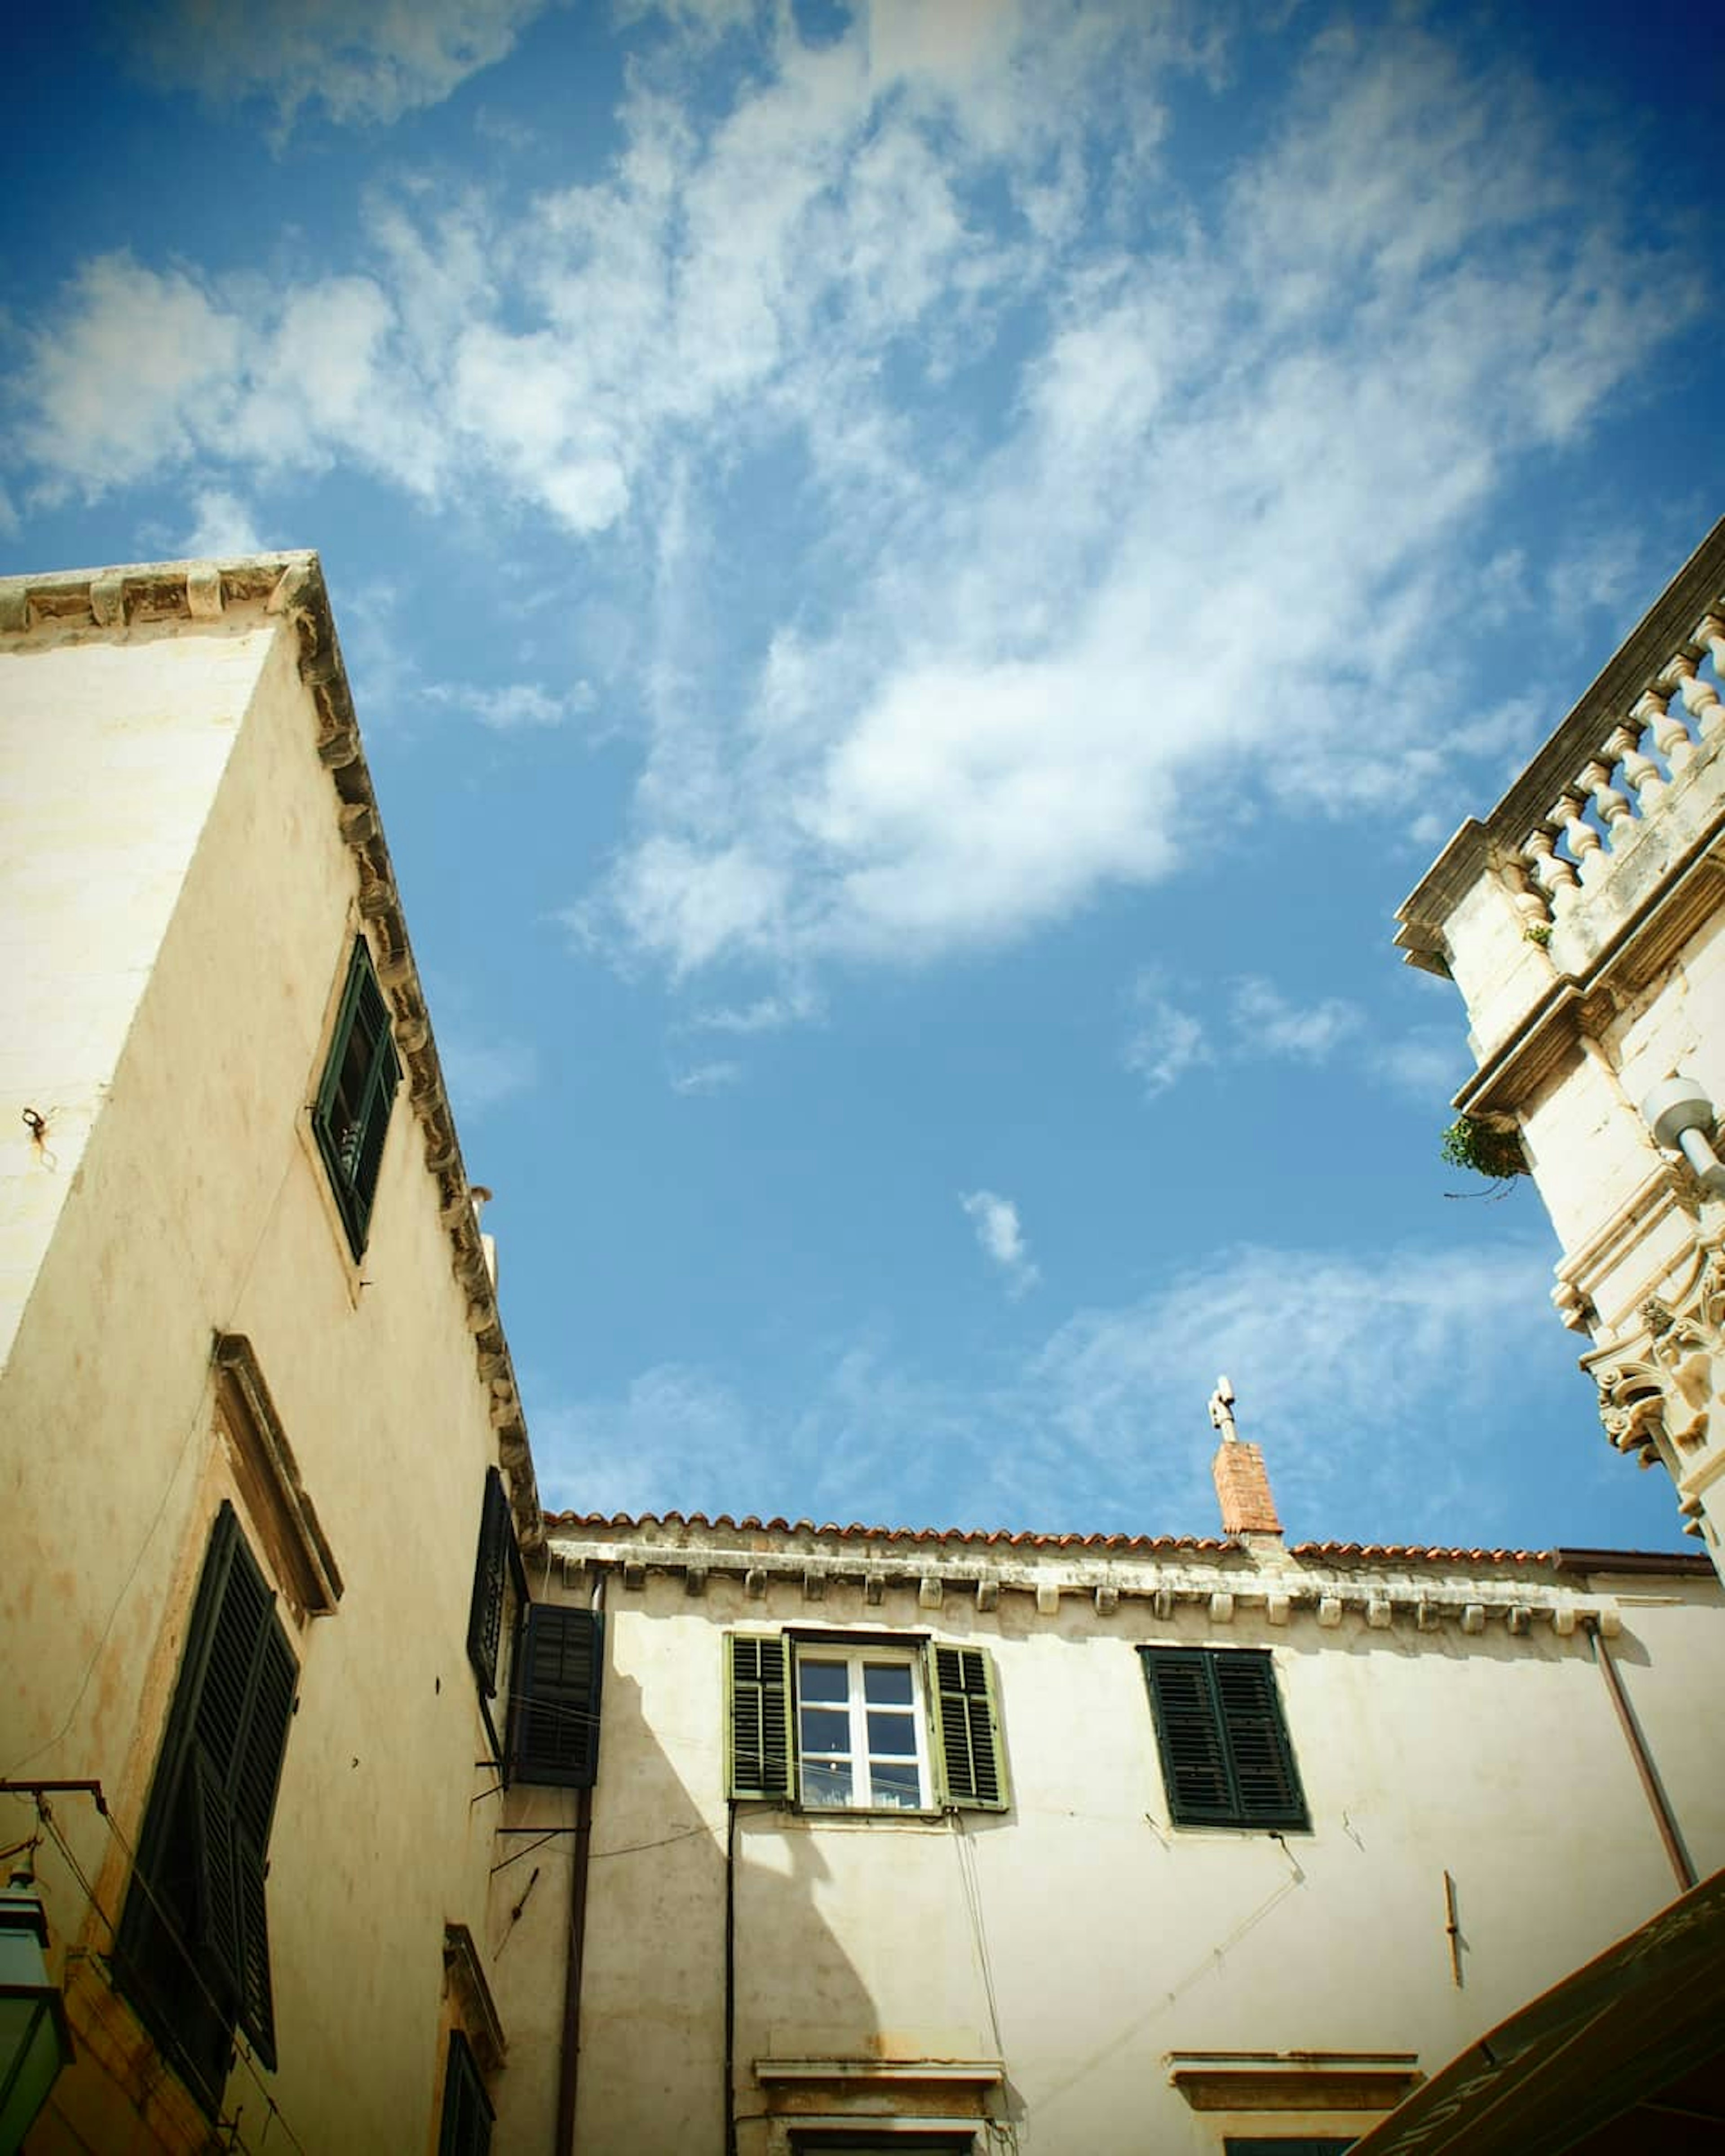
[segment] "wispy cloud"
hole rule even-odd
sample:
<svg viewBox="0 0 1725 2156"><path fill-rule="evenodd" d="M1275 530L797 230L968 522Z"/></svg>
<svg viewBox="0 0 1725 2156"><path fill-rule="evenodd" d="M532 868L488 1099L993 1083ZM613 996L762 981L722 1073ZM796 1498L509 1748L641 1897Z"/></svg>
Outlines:
<svg viewBox="0 0 1725 2156"><path fill-rule="evenodd" d="M739 1083L743 1075L743 1065L737 1060L722 1059L704 1062L673 1073L670 1081L673 1091L689 1096L731 1089Z"/></svg>
<svg viewBox="0 0 1725 2156"><path fill-rule="evenodd" d="M801 987L753 998L746 1004L713 1005L697 1009L685 1021L691 1030L711 1030L741 1035L778 1030L807 1022L820 1015L820 999L813 990Z"/></svg>
<svg viewBox="0 0 1725 2156"><path fill-rule="evenodd" d="M1364 1008L1346 998L1324 997L1303 1004L1260 975L1236 977L1206 1000L1149 968L1134 978L1124 998L1128 1021L1121 1053L1123 1066L1142 1081L1145 1100L1154 1101L1197 1066L1280 1060L1320 1067L1346 1050L1358 1074L1416 1096L1442 1100L1461 1083L1466 1069L1455 1028L1427 1024L1389 1037L1370 1023Z"/></svg>
<svg viewBox="0 0 1725 2156"><path fill-rule="evenodd" d="M1030 1258L1014 1201L988 1190L980 1189L959 1196L961 1208L973 1226L979 1248L1005 1277L1010 1292L1015 1296L1027 1291L1040 1278L1039 1270Z"/></svg>
<svg viewBox="0 0 1725 2156"><path fill-rule="evenodd" d="M506 1101L532 1089L539 1081L537 1054L530 1044L517 1040L479 1038L459 1025L444 1025L439 1033L439 1053L452 1102L459 1116L478 1117Z"/></svg>
<svg viewBox="0 0 1725 2156"><path fill-rule="evenodd" d="M1208 1400L1219 1368L1233 1376L1241 1434L1263 1444L1284 1521L1294 1536L1492 1542L1507 1532L1495 1456L1503 1430L1527 1405L1518 1390L1531 1349L1549 1337L1544 1252L1502 1240L1472 1249L1330 1250L1249 1245L1216 1252L1136 1301L1079 1311L979 1387L906 1366L878 1337L839 1343L809 1365L802 1392L769 1407L716 1373L669 1364L645 1371L620 1392L536 1413L533 1434L548 1501L583 1509L680 1507L878 1522L887 1458L902 1524L1214 1532ZM1436 1421L1450 1433L1441 1460L1401 1435ZM1537 1540L1548 1531L1536 1520L1513 1530Z"/></svg>
<svg viewBox="0 0 1725 2156"><path fill-rule="evenodd" d="M583 680L565 691L551 691L538 683L518 682L489 686L448 683L427 684L420 692L425 701L467 715L492 732L505 733L553 728L592 710L597 699L591 685Z"/></svg>
<svg viewBox="0 0 1725 2156"><path fill-rule="evenodd" d="M255 0L242 13L200 0L148 0L125 18L133 52L147 73L163 85L189 88L218 107L262 100L275 109L280 134L286 135L303 107L314 102L337 123L392 123L405 113L441 102L472 74L506 57L524 27L543 11L549 0Z"/></svg>
<svg viewBox="0 0 1725 2156"><path fill-rule="evenodd" d="M182 552L187 558L208 559L251 554L264 550L251 510L237 495L225 490L213 488L203 490L194 497L195 522L181 542Z"/></svg>

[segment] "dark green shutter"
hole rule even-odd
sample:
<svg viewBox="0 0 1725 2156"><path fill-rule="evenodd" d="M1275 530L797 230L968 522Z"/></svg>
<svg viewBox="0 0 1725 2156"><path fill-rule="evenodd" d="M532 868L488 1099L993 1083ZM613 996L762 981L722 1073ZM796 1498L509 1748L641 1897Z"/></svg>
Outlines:
<svg viewBox="0 0 1725 2156"><path fill-rule="evenodd" d="M439 2156L488 2156L494 2113L470 2048L462 2033L455 2030L449 2035L439 2145Z"/></svg>
<svg viewBox="0 0 1725 2156"><path fill-rule="evenodd" d="M243 2027L265 2066L275 2066L264 1871L298 1670L269 1589L246 1544L232 1506L224 1502L212 1531L139 1845L136 1875L128 1892L116 1958L122 1984L208 2106L218 2102L234 2021Z"/></svg>
<svg viewBox="0 0 1725 2156"><path fill-rule="evenodd" d="M1286 1727L1282 1717L1270 1656L1259 1651L1147 1648L1142 1650L1172 1820L1175 1825L1210 1825L1303 1829L1308 1822Z"/></svg>
<svg viewBox="0 0 1725 2156"><path fill-rule="evenodd" d="M360 1258L365 1246L393 1101L401 1072L390 1029L388 1005L375 975L365 938L357 938L322 1081L313 1110L313 1125L353 1255Z"/></svg>
<svg viewBox="0 0 1725 2156"><path fill-rule="evenodd" d="M589 1609L542 1604L530 1606L515 1667L514 1778L521 1782L580 1788L594 1786L598 1767L603 1661L603 1622L601 1614Z"/></svg>
<svg viewBox="0 0 1725 2156"><path fill-rule="evenodd" d="M981 1647L929 1644L925 1651L933 1731L937 1800L960 1808L1002 1811L1010 1804L992 1656Z"/></svg>
<svg viewBox="0 0 1725 2156"><path fill-rule="evenodd" d="M467 1646L469 1658L486 1700L495 1695L510 1548L513 1531L510 1507L500 1471L494 1467L487 1472L470 1608Z"/></svg>
<svg viewBox="0 0 1725 2156"><path fill-rule="evenodd" d="M788 1800L794 1795L794 1757L788 1643L779 1635L733 1634L726 1635L726 1707L728 1743L728 1793L732 1797Z"/></svg>

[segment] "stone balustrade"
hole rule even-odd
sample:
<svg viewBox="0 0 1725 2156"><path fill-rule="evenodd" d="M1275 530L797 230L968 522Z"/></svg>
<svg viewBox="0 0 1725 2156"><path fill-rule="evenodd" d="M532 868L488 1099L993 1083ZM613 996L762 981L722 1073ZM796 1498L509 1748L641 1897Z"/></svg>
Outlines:
<svg viewBox="0 0 1725 2156"><path fill-rule="evenodd" d="M1719 689L1725 678L1725 596L1720 597L1621 712L1607 709L1598 716L1599 738L1548 810L1497 870L1527 927L1535 931L1554 925L1584 896L1610 876L1620 857L1641 837L1643 825L1661 814L1676 787L1704 751L1725 739L1725 705Z"/></svg>
<svg viewBox="0 0 1725 2156"><path fill-rule="evenodd" d="M1722 519L1484 821L1467 821L1400 911L1399 941L1411 963L1455 978L1466 998L1481 1046L1501 1036L1519 1008L1539 1000L1552 981L1543 951L1559 974L1579 981L1613 942L1652 884L1668 885L1691 855L1715 843L1717 797L1725 793L1725 522ZM1539 963L1518 965L1511 954L1518 945Z"/></svg>

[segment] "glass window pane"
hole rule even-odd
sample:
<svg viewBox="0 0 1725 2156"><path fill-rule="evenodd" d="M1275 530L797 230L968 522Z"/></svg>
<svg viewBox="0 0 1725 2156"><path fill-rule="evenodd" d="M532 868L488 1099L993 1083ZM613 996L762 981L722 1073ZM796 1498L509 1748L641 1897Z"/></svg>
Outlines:
<svg viewBox="0 0 1725 2156"><path fill-rule="evenodd" d="M870 1753L914 1757L916 1749L914 1722L911 1715L870 1710L867 1717L869 1748Z"/></svg>
<svg viewBox="0 0 1725 2156"><path fill-rule="evenodd" d="M843 1662L799 1659L797 1663L799 1697L805 1701L845 1702L849 1694L848 1670Z"/></svg>
<svg viewBox="0 0 1725 2156"><path fill-rule="evenodd" d="M917 1770L914 1761L900 1763L870 1763L871 1803L881 1808L917 1809L922 1802Z"/></svg>
<svg viewBox="0 0 1725 2156"><path fill-rule="evenodd" d="M864 1676L865 1700L871 1705L895 1705L908 1707L913 1702L911 1671L908 1664L865 1666Z"/></svg>
<svg viewBox="0 0 1725 2156"><path fill-rule="evenodd" d="M799 1723L801 1747L805 1753L846 1754L850 1751L850 1719L848 1712L824 1707L803 1707Z"/></svg>
<svg viewBox="0 0 1725 2156"><path fill-rule="evenodd" d="M845 1807L850 1804L852 1784L850 1768L847 1763L829 1764L804 1759L802 1772L803 1800L805 1805L824 1808Z"/></svg>

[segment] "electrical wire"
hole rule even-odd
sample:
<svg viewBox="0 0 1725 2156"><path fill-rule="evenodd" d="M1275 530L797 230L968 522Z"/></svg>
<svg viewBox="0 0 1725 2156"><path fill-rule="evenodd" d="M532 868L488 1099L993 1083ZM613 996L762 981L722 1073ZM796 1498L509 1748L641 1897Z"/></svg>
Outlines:
<svg viewBox="0 0 1725 2156"><path fill-rule="evenodd" d="M101 1815L131 1866L132 1881L141 1892L177 1948L195 1985L222 2021L232 2023L229 2007L210 1989L174 1914L164 1906L110 1810ZM118 1928L97 1895L76 1856L62 1833L45 1799L38 1797L39 1816L79 1887L107 1930L110 1941L117 1940ZM282 2130L300 2156L308 2153L264 2080L247 2045L235 2035L234 2054L237 2063L247 2071L264 2100L270 2117L280 2120Z"/></svg>

